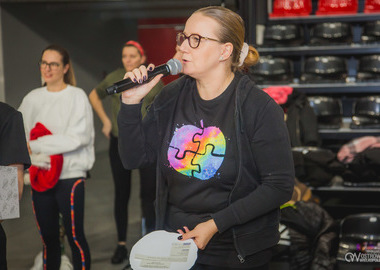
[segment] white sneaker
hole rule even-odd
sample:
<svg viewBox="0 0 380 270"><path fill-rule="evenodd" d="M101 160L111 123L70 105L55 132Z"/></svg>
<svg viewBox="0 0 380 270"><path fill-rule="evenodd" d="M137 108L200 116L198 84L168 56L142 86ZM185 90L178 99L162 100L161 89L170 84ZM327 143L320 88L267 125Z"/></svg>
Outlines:
<svg viewBox="0 0 380 270"><path fill-rule="evenodd" d="M30 270L43 270L43 260L42 251L36 255L34 262L34 264ZM61 257L61 263L60 270L72 270L74 269L67 255L63 254Z"/></svg>
<svg viewBox="0 0 380 270"><path fill-rule="evenodd" d="M60 270L72 270L74 269L68 257L64 254L61 257L61 263Z"/></svg>
<svg viewBox="0 0 380 270"><path fill-rule="evenodd" d="M30 270L43 270L43 257L42 252L43 251L39 252L36 256L34 260L34 264Z"/></svg>

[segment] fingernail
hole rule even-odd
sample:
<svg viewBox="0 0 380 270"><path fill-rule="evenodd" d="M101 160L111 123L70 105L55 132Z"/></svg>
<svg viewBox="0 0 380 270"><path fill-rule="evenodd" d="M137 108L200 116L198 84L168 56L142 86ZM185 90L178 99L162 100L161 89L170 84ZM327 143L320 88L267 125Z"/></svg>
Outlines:
<svg viewBox="0 0 380 270"><path fill-rule="evenodd" d="M149 67L149 71L152 71L154 69L151 67Z"/></svg>
<svg viewBox="0 0 380 270"><path fill-rule="evenodd" d="M143 78L144 82L147 78L145 75Z"/></svg>
<svg viewBox="0 0 380 270"><path fill-rule="evenodd" d="M135 82L136 84L137 81L135 77L133 80L133 82Z"/></svg>
<svg viewBox="0 0 380 270"><path fill-rule="evenodd" d="M183 238L181 234L179 237L178 235L178 240L182 240Z"/></svg>
<svg viewBox="0 0 380 270"><path fill-rule="evenodd" d="M141 84L142 83L142 79L139 79L139 83Z"/></svg>

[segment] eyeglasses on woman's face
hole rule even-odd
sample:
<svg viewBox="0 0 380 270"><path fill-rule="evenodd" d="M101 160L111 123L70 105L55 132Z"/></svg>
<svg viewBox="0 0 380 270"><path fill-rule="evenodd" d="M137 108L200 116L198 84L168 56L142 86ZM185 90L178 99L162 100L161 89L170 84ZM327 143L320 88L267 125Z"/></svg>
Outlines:
<svg viewBox="0 0 380 270"><path fill-rule="evenodd" d="M57 70L61 64L56 62L51 62L49 63L45 61L41 60L38 64L41 69L45 69L45 68L49 67L49 69L53 70Z"/></svg>
<svg viewBox="0 0 380 270"><path fill-rule="evenodd" d="M219 40L202 36L198 34L192 34L188 36L187 36L183 33L178 33L176 37L176 41L178 46L181 46L183 42L187 39L190 47L195 49L196 48L198 47L202 39L214 41L220 42Z"/></svg>

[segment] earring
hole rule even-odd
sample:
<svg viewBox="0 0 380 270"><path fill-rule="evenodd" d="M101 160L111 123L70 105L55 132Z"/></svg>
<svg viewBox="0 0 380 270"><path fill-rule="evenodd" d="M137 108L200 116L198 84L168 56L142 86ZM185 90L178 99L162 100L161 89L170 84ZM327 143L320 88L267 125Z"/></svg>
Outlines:
<svg viewBox="0 0 380 270"><path fill-rule="evenodd" d="M220 56L219 60L223 60L225 58L222 56Z"/></svg>

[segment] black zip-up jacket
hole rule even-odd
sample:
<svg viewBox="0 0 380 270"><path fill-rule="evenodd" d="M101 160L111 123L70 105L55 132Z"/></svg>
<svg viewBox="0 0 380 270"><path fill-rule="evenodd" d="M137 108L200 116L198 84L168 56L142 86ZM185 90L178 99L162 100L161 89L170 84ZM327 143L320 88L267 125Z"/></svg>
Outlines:
<svg viewBox="0 0 380 270"><path fill-rule="evenodd" d="M284 121L282 109L263 91L255 87L253 82L244 74L239 79L235 101L235 111L234 120L236 131L236 144L238 151L237 164L238 172L233 189L229 197L228 207L211 215L215 222L220 234L232 228L235 246L240 260L243 263L246 256L276 245L279 239L279 206L291 199L294 183L294 168L287 128ZM156 225L156 229L163 229L164 225L168 193L164 178L160 169L162 146L166 144L169 134L173 134L173 119L177 100L181 91L189 90L189 86L194 79L188 76L184 76L166 86L156 98L146 117L142 120L140 110L141 104L131 105L122 104L118 117L119 133L119 151L124 167L128 169L138 168L152 163L157 162Z"/></svg>
<svg viewBox="0 0 380 270"><path fill-rule="evenodd" d="M305 95L294 90L292 94L288 98L287 104L281 106L287 110L287 116L286 123L289 133L290 141L292 147L305 146L321 146L321 140L318 131L318 125L317 118Z"/></svg>

